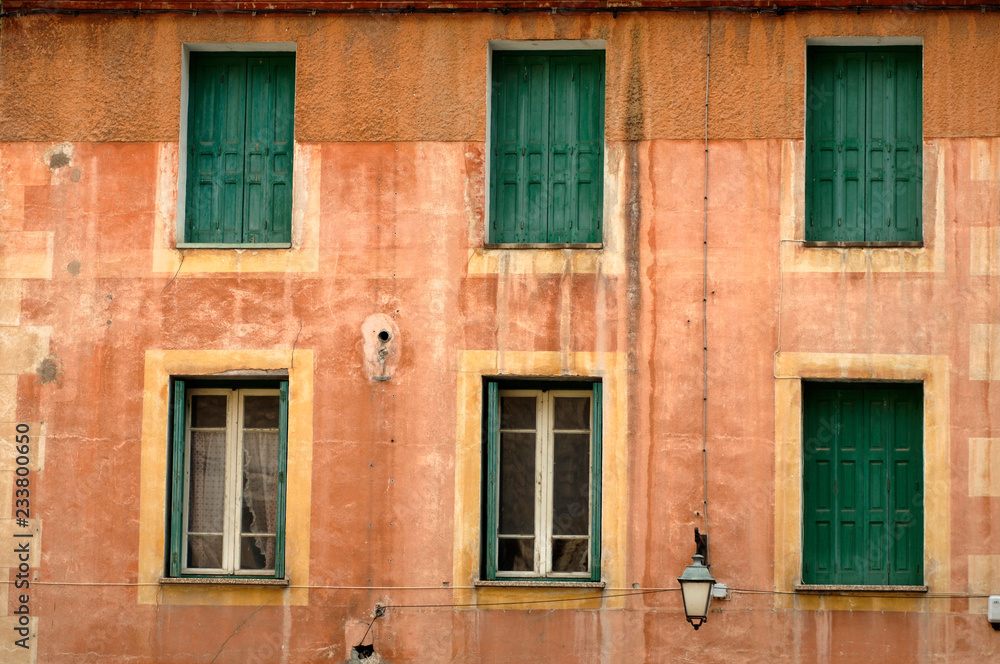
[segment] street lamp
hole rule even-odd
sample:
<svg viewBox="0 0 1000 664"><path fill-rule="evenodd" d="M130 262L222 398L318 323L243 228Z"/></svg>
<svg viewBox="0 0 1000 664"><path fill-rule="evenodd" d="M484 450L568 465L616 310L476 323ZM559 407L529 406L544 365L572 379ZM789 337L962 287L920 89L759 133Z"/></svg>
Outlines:
<svg viewBox="0 0 1000 664"><path fill-rule="evenodd" d="M682 576L678 578L681 588L686 618L697 630L707 619L712 596L712 591L715 581L710 572L709 568L703 564L704 557L700 555L694 555L692 564L687 566Z"/></svg>

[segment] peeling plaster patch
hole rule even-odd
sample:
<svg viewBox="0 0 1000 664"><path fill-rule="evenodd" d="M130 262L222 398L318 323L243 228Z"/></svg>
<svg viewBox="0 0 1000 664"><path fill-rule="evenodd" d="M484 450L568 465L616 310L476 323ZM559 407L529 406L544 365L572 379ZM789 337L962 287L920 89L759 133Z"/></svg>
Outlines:
<svg viewBox="0 0 1000 664"><path fill-rule="evenodd" d="M70 179L74 182L79 182L81 178L82 171L78 168L71 170Z"/></svg>
<svg viewBox="0 0 1000 664"><path fill-rule="evenodd" d="M81 264L78 260L73 260L66 266L66 270L73 276L79 275L81 268Z"/></svg>
<svg viewBox="0 0 1000 664"><path fill-rule="evenodd" d="M40 364L35 372L41 377L43 383L51 382L57 379L59 373L58 358L54 360L51 358L45 358Z"/></svg>
<svg viewBox="0 0 1000 664"><path fill-rule="evenodd" d="M55 171L70 164L73 156L73 144L66 142L61 144L54 146L45 152L44 159L50 170Z"/></svg>

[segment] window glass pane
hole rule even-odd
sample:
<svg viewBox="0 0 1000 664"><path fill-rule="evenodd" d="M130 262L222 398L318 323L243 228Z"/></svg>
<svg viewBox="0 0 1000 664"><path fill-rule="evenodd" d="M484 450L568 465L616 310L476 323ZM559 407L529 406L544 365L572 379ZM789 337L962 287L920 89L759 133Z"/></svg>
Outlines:
<svg viewBox="0 0 1000 664"><path fill-rule="evenodd" d="M588 572L589 538L569 539L554 539L552 541L552 571L563 573L583 573Z"/></svg>
<svg viewBox="0 0 1000 664"><path fill-rule="evenodd" d="M498 571L513 572L534 572L534 538L515 539L501 538L498 543Z"/></svg>
<svg viewBox="0 0 1000 664"><path fill-rule="evenodd" d="M500 401L501 420L499 425L502 430L514 429L521 430L534 430L536 425L536 397L532 396L526 397L517 397L501 396Z"/></svg>
<svg viewBox="0 0 1000 664"><path fill-rule="evenodd" d="M535 433L502 433L500 448L500 476L499 533L504 534L519 534L530 535L534 533L535 507Z"/></svg>
<svg viewBox="0 0 1000 664"><path fill-rule="evenodd" d="M259 428L278 429L279 400L278 395L272 396L244 396L244 428Z"/></svg>
<svg viewBox="0 0 1000 664"><path fill-rule="evenodd" d="M197 428L223 428L227 426L226 416L228 396L224 395L192 395L191 400L192 413L191 418L191 426Z"/></svg>
<svg viewBox="0 0 1000 664"><path fill-rule="evenodd" d="M266 570L274 568L275 537L255 535L241 537L240 568L244 570Z"/></svg>
<svg viewBox="0 0 1000 664"><path fill-rule="evenodd" d="M188 537L187 566L191 568L216 569L222 568L222 557L223 535L191 535Z"/></svg>
<svg viewBox="0 0 1000 664"><path fill-rule="evenodd" d="M219 533L223 531L225 488L226 435L224 431L192 431L190 435L190 443L188 517L188 531L199 533Z"/></svg>
<svg viewBox="0 0 1000 664"><path fill-rule="evenodd" d="M554 430L590 430L590 399L586 397L556 397L554 401Z"/></svg>
<svg viewBox="0 0 1000 664"><path fill-rule="evenodd" d="M557 434L554 437L552 489L552 527L554 535L587 535L589 531L590 481L590 434Z"/></svg>
<svg viewBox="0 0 1000 664"><path fill-rule="evenodd" d="M277 431L244 431L243 442L243 477L242 534L275 534L277 527L277 481L279 437ZM252 543L252 550L259 554L261 560L250 568L256 569L274 567L274 537L255 537ZM245 539L241 559L247 559L249 540ZM251 555L250 560L257 560Z"/></svg>

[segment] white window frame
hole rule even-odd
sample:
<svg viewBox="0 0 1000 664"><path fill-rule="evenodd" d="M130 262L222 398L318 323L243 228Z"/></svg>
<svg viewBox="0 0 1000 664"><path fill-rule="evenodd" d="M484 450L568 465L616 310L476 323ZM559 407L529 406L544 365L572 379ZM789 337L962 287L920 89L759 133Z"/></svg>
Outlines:
<svg viewBox="0 0 1000 664"><path fill-rule="evenodd" d="M491 195L490 195L492 159L492 121L493 80L492 67L494 59L494 52L501 51L543 52L550 51L605 51L605 108L601 110L605 117L605 135L607 131L607 42L603 39L557 40L490 40L487 45L486 82L486 139L484 169L485 184L484 195L483 243L488 246L492 245L490 233ZM605 137L602 146L602 185L605 189L603 194L604 208L602 212L602 237L600 242L593 244L594 248L602 248L605 242L608 215L607 210L608 202L614 199L614 191L609 191L610 181L607 142ZM544 248L561 248L561 243L547 243ZM503 245L506 249L517 248L517 245Z"/></svg>
<svg viewBox="0 0 1000 664"><path fill-rule="evenodd" d="M242 507L243 497L241 462L243 455L243 428L240 424L245 421L244 408L245 396L274 396L280 398L280 389L258 388L193 388L187 391L185 409L184 496L181 538L181 572L185 574L218 576L223 575L254 576L269 577L275 575L275 568L265 569L241 569L240 564ZM222 395L227 397L225 482L223 529L223 566L219 568L197 568L188 566L188 552L190 483L192 402L193 396ZM279 426L273 428L275 435L280 435ZM280 533L280 527L272 537L276 540ZM210 535L218 535L218 533L195 533ZM253 429L258 431L271 429Z"/></svg>
<svg viewBox="0 0 1000 664"><path fill-rule="evenodd" d="M503 397L536 397L535 481L534 568L533 572L521 571L502 571L497 569L496 578L542 578L591 579L593 562L590 551L592 534L590 527L591 510L594 503L594 488L590 469L593 461L590 457L593 453L593 392L585 390L506 389L500 389L498 395L501 405ZM587 474L588 493L586 502L588 513L588 534L584 536L553 536L553 487L554 415L554 404L557 397L588 398L588 428L584 430L558 430L559 433L589 433ZM558 539L584 539L587 543L587 569L583 572L552 572L552 551L551 542L554 537ZM501 536L498 522L496 551L499 557L499 540L504 539L519 539L515 536ZM527 430L502 429L498 432L527 432ZM497 505L498 511L501 500L498 496Z"/></svg>

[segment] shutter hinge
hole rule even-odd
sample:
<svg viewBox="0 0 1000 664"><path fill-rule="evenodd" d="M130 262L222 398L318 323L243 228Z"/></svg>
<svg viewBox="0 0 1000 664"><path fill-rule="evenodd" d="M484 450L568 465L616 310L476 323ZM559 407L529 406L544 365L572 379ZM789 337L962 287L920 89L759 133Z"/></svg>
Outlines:
<svg viewBox="0 0 1000 664"><path fill-rule="evenodd" d="M887 150L890 154L892 150L891 143L887 143Z"/></svg>
<svg viewBox="0 0 1000 664"><path fill-rule="evenodd" d="M573 71L571 71L571 81L575 81L575 70Z"/></svg>
<svg viewBox="0 0 1000 664"><path fill-rule="evenodd" d="M524 222L522 218L520 225L520 227L523 231L524 227Z"/></svg>
<svg viewBox="0 0 1000 664"><path fill-rule="evenodd" d="M171 555L171 566L174 567L178 566L178 556L176 552L172 552Z"/></svg>
<svg viewBox="0 0 1000 664"><path fill-rule="evenodd" d="M526 151L525 147L522 147L522 156L525 156L526 152Z"/></svg>
<svg viewBox="0 0 1000 664"><path fill-rule="evenodd" d="M842 225L842 219L840 218L838 218L838 227Z"/></svg>
<svg viewBox="0 0 1000 664"><path fill-rule="evenodd" d="M838 78L843 79L843 71L841 68L838 73Z"/></svg>
<svg viewBox="0 0 1000 664"><path fill-rule="evenodd" d="M887 227L890 227L891 229L891 216L887 216Z"/></svg>
<svg viewBox="0 0 1000 664"><path fill-rule="evenodd" d="M838 143L838 153L841 153L842 151L842 147L843 147L842 143Z"/></svg>
<svg viewBox="0 0 1000 664"><path fill-rule="evenodd" d="M527 81L527 68L525 67L523 75L523 80L526 81Z"/></svg>

